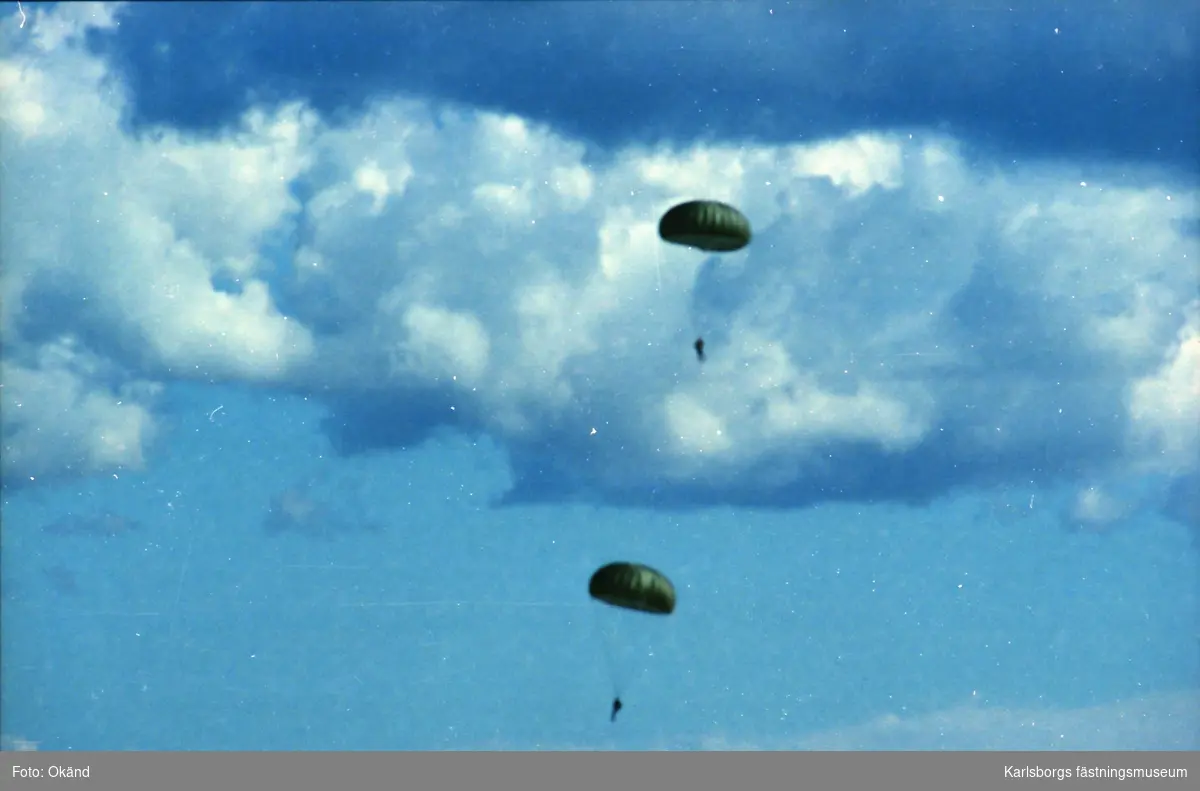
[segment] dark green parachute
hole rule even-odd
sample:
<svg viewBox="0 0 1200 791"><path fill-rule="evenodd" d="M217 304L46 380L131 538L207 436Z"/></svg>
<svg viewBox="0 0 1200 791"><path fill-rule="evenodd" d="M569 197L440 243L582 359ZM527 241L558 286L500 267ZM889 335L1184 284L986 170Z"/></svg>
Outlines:
<svg viewBox="0 0 1200 791"><path fill-rule="evenodd" d="M648 662L656 653L655 646L665 638L659 629L649 627L664 625L664 621L646 616L670 615L675 610L676 596L674 585L664 574L646 565L626 562L614 562L595 570L589 582L589 596L603 606L598 608L598 616L612 616L599 618L597 624L604 644L606 661L613 685L613 694L610 718L613 722L623 706L621 698L627 686L644 674Z"/></svg>
<svg viewBox="0 0 1200 791"><path fill-rule="evenodd" d="M674 206L663 215L659 224L659 235L665 241L710 252L730 252L738 250L749 244L752 234L749 220L737 209L727 204L711 200L693 200Z"/></svg>
<svg viewBox="0 0 1200 791"><path fill-rule="evenodd" d="M593 574L589 583L589 596L612 606L646 613L666 615L674 612L676 597L674 586L666 576L651 567L636 563L616 562L602 567Z"/></svg>

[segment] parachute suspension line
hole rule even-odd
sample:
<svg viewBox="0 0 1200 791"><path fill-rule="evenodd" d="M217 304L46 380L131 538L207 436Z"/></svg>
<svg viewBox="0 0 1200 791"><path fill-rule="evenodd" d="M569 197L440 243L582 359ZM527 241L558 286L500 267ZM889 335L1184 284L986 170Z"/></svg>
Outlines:
<svg viewBox="0 0 1200 791"><path fill-rule="evenodd" d="M662 289L661 264L661 251L656 245L655 250L655 261L656 269L657 289L661 297Z"/></svg>
<svg viewBox="0 0 1200 791"><path fill-rule="evenodd" d="M619 698L624 692L625 684L620 672L620 663L617 656L617 649L615 645L615 636L605 629L599 611L593 610L593 625L602 646L605 665L613 690L613 696Z"/></svg>
<svg viewBox="0 0 1200 791"><path fill-rule="evenodd" d="M625 610L624 616L634 618L631 624L644 623L648 627L653 619L673 613L677 601L674 584L660 572L642 564L623 562L614 562L600 568L591 577L588 588L589 596L599 604L601 611L612 613L615 619L619 619ZM595 624L601 633L614 687L613 716L620 710L620 695L634 678L640 678L641 674L629 669L630 678L625 678L623 658L617 656L618 651L615 643L619 636L601 627L600 615L597 611ZM645 656L630 660L644 672ZM611 631L617 632L618 628L615 622Z"/></svg>

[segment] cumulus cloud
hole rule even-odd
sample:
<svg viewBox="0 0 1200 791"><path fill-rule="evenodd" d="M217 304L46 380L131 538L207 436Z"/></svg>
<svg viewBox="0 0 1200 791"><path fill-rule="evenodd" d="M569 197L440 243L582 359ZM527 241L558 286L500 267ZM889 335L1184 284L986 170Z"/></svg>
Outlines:
<svg viewBox="0 0 1200 791"><path fill-rule="evenodd" d="M0 66L0 113L7 133L0 233L5 343L23 354L25 374L6 374L5 398L26 400L39 377L54 375L42 352L70 335L81 351L126 372L127 381L234 380L308 391L329 404L331 436L344 451L411 443L440 427L491 435L507 449L516 481L507 501L583 496L618 503L802 503L828 497L925 496L987 476L1103 474L1105 466L1153 458L1181 471L1195 455L1196 351L1196 191L1169 172L1061 161L992 162L955 139L925 130L885 130L791 144L670 143L597 151L559 130L511 115L399 96L379 98L358 115L325 120L300 102L247 113L237 126L204 137L166 129L130 131L121 124L129 99L103 59L84 51L71 27L112 21L40 11L33 24L61 32L15 41ZM757 237L745 251L716 257L664 244L656 236L657 219L672 203L696 196L734 202L752 219ZM689 346L698 334L707 341L708 361L699 366ZM79 374L76 389L100 388L100 380ZM18 430L5 409L5 436Z"/></svg>
<svg viewBox="0 0 1200 791"><path fill-rule="evenodd" d="M103 62L87 55L78 43L84 25L112 25L112 14L73 7L62 14L39 9L31 22L30 43L0 65L1 117L11 141L4 149L3 238L0 244L5 262L3 330L36 342L72 330L102 335L107 353L119 348L152 370L173 376L273 380L310 352L310 333L278 312L263 278L262 237L294 207L289 184L302 167L301 138L313 121L298 109L268 117L252 112L241 131L217 140L188 139L167 129L141 138L123 134L120 124L125 98ZM219 291L213 283L221 275L238 285L235 291Z"/></svg>
<svg viewBox="0 0 1200 791"><path fill-rule="evenodd" d="M1172 472L1188 472L1200 469L1200 357L1200 317L1193 315L1187 325L1180 330L1178 342L1172 345L1159 368L1136 380L1130 388L1129 412L1136 441L1143 446L1153 465Z"/></svg>
<svg viewBox="0 0 1200 791"><path fill-rule="evenodd" d="M82 349L69 338L37 347L37 357L28 364L6 360L0 367L4 435L1 471L6 478L15 474L28 479L70 471L85 474L122 469L140 469L145 463L145 449L155 435L153 409L159 385L109 370L111 364Z"/></svg>

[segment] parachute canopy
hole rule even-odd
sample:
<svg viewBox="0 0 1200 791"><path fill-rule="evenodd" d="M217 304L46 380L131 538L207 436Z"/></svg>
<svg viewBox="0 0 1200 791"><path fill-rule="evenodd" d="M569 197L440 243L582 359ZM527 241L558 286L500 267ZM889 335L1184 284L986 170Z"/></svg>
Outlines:
<svg viewBox="0 0 1200 791"><path fill-rule="evenodd" d="M616 607L653 614L671 614L675 608L676 596L674 587L670 580L660 572L642 564L623 562L615 562L602 567L593 574L589 583L589 594L592 598Z"/></svg>
<svg viewBox="0 0 1200 791"><path fill-rule="evenodd" d="M752 235L749 221L738 209L721 202L709 200L694 200L674 206L663 215L659 224L659 235L664 241L712 252L730 252L738 250L749 244Z"/></svg>

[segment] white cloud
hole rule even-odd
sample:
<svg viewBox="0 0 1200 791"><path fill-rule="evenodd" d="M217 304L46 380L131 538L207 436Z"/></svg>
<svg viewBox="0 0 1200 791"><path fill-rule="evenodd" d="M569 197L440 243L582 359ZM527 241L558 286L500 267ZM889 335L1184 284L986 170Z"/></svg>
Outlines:
<svg viewBox="0 0 1200 791"><path fill-rule="evenodd" d="M464 386L476 380L483 374L488 361L489 341L484 328L474 316L422 305L415 305L405 311L401 322L408 338L402 344L401 356L396 362L397 367L418 377L428 379L463 379Z"/></svg>
<svg viewBox="0 0 1200 791"><path fill-rule="evenodd" d="M1179 339L1159 369L1134 381L1131 388L1129 414L1132 422L1135 445L1145 451L1153 467L1173 473L1184 473L1200 469L1200 309L1199 304L1193 306L1193 318L1179 333Z"/></svg>
<svg viewBox="0 0 1200 791"><path fill-rule="evenodd" d="M52 52L61 48L66 44L80 44L84 33L89 29L103 30L115 27L117 23L117 12L126 4L115 2L79 2L62 9L47 10L40 8L32 10L32 19L25 19L34 47L44 52Z"/></svg>
<svg viewBox="0 0 1200 791"><path fill-rule="evenodd" d="M794 160L794 171L796 175L827 178L835 185L845 189L854 196L875 187L897 188L901 185L904 148L895 141L868 134L860 134L846 140L822 143L797 151ZM931 146L925 151L926 165L935 165L947 160L938 146Z"/></svg>
<svg viewBox="0 0 1200 791"><path fill-rule="evenodd" d="M1100 484L1079 488L1064 515L1067 526L1090 531L1104 531L1128 516L1132 510L1134 502L1114 496Z"/></svg>
<svg viewBox="0 0 1200 791"><path fill-rule="evenodd" d="M836 478L840 446L887 460L937 442L964 463L1053 446L1086 461L1100 431L1119 437L1121 411L1130 426L1129 459L1156 454L1178 469L1195 456L1196 336L1185 319L1194 306L1195 193L1168 174L1126 166L1119 175L1081 163L989 164L940 134L882 131L795 145L709 143L614 151L597 160L581 142L518 117L384 97L357 117L333 124L299 104L249 113L238 127L203 140L166 129L134 136L120 126L126 99L106 65L79 45L80 14L39 10L32 43L17 41L0 65L0 115L6 130L0 233L5 336L32 349L66 333L87 334L90 348L149 379L224 378L353 393L389 388L400 411L417 399L451 398L464 409L440 412L506 442L524 459L552 452L558 470L592 457L590 485L618 496L649 478L685 483L702 476L716 487L777 486L817 468ZM755 223L755 242L744 251L715 258L661 243L654 230L660 213L675 201L700 196L737 203ZM271 260L266 244L298 219L301 232L290 261ZM81 310L51 316L31 301L51 288ZM698 334L708 339L708 362L698 365L689 346ZM140 428L113 432L115 447L131 448ZM235 281L238 294L217 289L213 278ZM90 458L107 458L76 431ZM291 189L299 183L310 196L301 206Z"/></svg>
<svg viewBox="0 0 1200 791"><path fill-rule="evenodd" d="M3 229L4 283L4 331L10 335L29 287L50 274L70 284L70 298L81 302L114 335L135 346L149 364L179 377L278 380L286 369L312 352L309 331L279 314L267 287L260 278L263 235L296 209L289 185L306 165L302 145L316 119L297 105L274 114L250 113L243 128L218 140L191 140L168 129L136 139L119 127L125 100L103 63L87 55L61 30L53 35L54 50L48 57L21 52L0 63L1 121L22 132L4 151ZM44 24L55 30L80 24L77 9L61 17L39 11L33 27L35 41ZM244 291L235 295L216 291L212 279L221 274L240 280ZM111 17L97 10L95 17L106 23Z"/></svg>
<svg viewBox="0 0 1200 791"><path fill-rule="evenodd" d="M84 474L123 469L139 470L145 462L145 451L157 432L152 410L159 385L131 378L113 389L97 382L112 378L107 364L82 348L70 337L40 347L29 365L6 360L0 367L4 437L2 459L3 475L31 479L71 470Z"/></svg>

